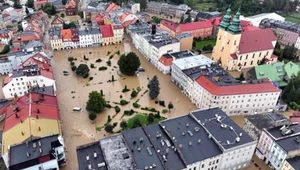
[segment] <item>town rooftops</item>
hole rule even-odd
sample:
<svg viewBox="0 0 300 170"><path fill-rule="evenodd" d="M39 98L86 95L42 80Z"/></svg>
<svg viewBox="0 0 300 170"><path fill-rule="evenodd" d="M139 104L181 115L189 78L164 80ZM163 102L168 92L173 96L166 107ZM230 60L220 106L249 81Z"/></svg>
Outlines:
<svg viewBox="0 0 300 170"><path fill-rule="evenodd" d="M147 166L149 170L151 167L155 167L155 168L160 170L164 169L162 164L155 150L144 131L141 127L139 127L134 129L128 130L123 132L123 135L126 141L128 147L131 152L131 153L136 164L136 168L139 169L146 169Z"/></svg>
<svg viewBox="0 0 300 170"><path fill-rule="evenodd" d="M148 42L154 46L159 49L160 48L164 46L176 43L180 43L178 42L180 41L175 38L172 38L169 34L169 33L164 32L166 31L161 31L161 33L157 33L154 35L149 35L144 37Z"/></svg>
<svg viewBox="0 0 300 170"><path fill-rule="evenodd" d="M44 45L42 42L33 40L31 41L29 41L24 47L24 49L26 49L38 47L43 47Z"/></svg>
<svg viewBox="0 0 300 170"><path fill-rule="evenodd" d="M167 135L159 124L155 124L144 127L143 128L148 137L150 141L153 145L155 149L161 151L157 153L161 161L162 159L163 161L164 167L171 170L180 170L186 168L186 167L180 156L177 151L177 147L170 147L167 145L172 143L170 137Z"/></svg>
<svg viewBox="0 0 300 170"><path fill-rule="evenodd" d="M100 145L107 164L108 169L122 170L123 169L130 170L134 170L135 168L133 164L133 159L131 154L127 148L126 145L125 140L121 133L119 134L114 136L100 140ZM137 145L141 142L136 142L138 143ZM138 153L138 151L133 151ZM142 155L145 156L147 155ZM141 169L143 168L138 168Z"/></svg>
<svg viewBox="0 0 300 170"><path fill-rule="evenodd" d="M290 122L288 119L279 113L273 112L269 113L259 114L249 115L245 118L250 122L257 128L262 131L263 129L267 129L278 126L279 125L289 124Z"/></svg>
<svg viewBox="0 0 300 170"><path fill-rule="evenodd" d="M136 22L136 23L128 25L127 29L131 31L140 30L151 30L150 26L148 26L150 25L144 22Z"/></svg>
<svg viewBox="0 0 300 170"><path fill-rule="evenodd" d="M189 57L195 56L195 54L188 50L184 50L186 51L182 51L171 53L167 53L163 55L162 56L159 60L159 63L160 61L163 65L167 66L171 66L173 61L173 60Z"/></svg>
<svg viewBox="0 0 300 170"><path fill-rule="evenodd" d="M272 42L277 41L277 37L276 37L271 29L260 29L262 30L258 30L242 32L241 39L239 45L239 53L242 54L258 51L262 51L269 50L273 49L274 47Z"/></svg>
<svg viewBox="0 0 300 170"><path fill-rule="evenodd" d="M102 33L102 37L104 38L113 37L114 36L113 32L112 27L111 25L101 25L99 26Z"/></svg>
<svg viewBox="0 0 300 170"><path fill-rule="evenodd" d="M209 65L213 63L214 63L214 61L207 57L201 54L202 55L196 55L192 57L183 57L178 59L174 61L173 60L173 64L177 66L179 69L183 70L192 68L204 65ZM192 56L191 54L190 56Z"/></svg>
<svg viewBox="0 0 300 170"><path fill-rule="evenodd" d="M220 149L216 143L210 138L205 130L200 126L198 122L193 119L190 115L186 115L179 117L160 122L162 127L172 139L172 143L168 145L173 146L175 144L179 153L183 155L183 162L187 165L201 161L210 158L223 154ZM174 151L169 151L172 152Z"/></svg>
<svg viewBox="0 0 300 170"><path fill-rule="evenodd" d="M220 109L218 108L213 108L211 109L195 111L191 112L191 113L201 125L203 127L208 130L209 134L204 134L209 137L211 134L211 137L218 141L218 145L225 149L226 150L231 148L236 147L249 143L253 142L253 139L246 133L228 116Z"/></svg>
<svg viewBox="0 0 300 170"><path fill-rule="evenodd" d="M287 153L291 151L299 150L300 148L300 135L298 132L298 135L290 136L286 138L280 139L276 141L278 145L280 145Z"/></svg>
<svg viewBox="0 0 300 170"><path fill-rule="evenodd" d="M103 153L100 146L100 141L92 143L85 145L84 145L77 147L77 157L79 166L79 170L84 170L88 169L89 165L90 165L92 169L106 170L108 169L106 166L104 158Z"/></svg>
<svg viewBox="0 0 300 170"><path fill-rule="evenodd" d="M300 132L300 124L296 123L293 124L281 126L276 127L265 130L269 133L267 134L270 134L273 139L278 140L284 138L286 138L297 135L298 134L299 136Z"/></svg>
<svg viewBox="0 0 300 170"><path fill-rule="evenodd" d="M8 34L8 33L12 31L6 28L0 28L0 34Z"/></svg>
<svg viewBox="0 0 300 170"><path fill-rule="evenodd" d="M170 21L163 20L159 23L165 26L171 30L175 32L179 31L180 30L182 32L187 31L191 31L199 29L212 28L213 26L212 22L209 20L204 21L192 22L188 23L180 24ZM178 28L180 29L177 29Z"/></svg>
<svg viewBox="0 0 300 170"><path fill-rule="evenodd" d="M54 87L52 86L48 86L40 87L34 86L30 88L29 91L29 92L33 92L41 94L45 94L48 95L55 96L55 94Z"/></svg>
<svg viewBox="0 0 300 170"><path fill-rule="evenodd" d="M59 27L53 27L49 29L49 34L51 39L55 36L57 36L59 39L61 36L61 28Z"/></svg>
<svg viewBox="0 0 300 170"><path fill-rule="evenodd" d="M10 165L9 169L14 170L24 169L50 160L55 159L54 155L56 151L52 149L61 146L63 146L59 139L60 135L59 134L55 134L55 135L46 136L38 139L29 140L28 142L20 144L15 145L10 147L9 156L9 165Z"/></svg>
<svg viewBox="0 0 300 170"><path fill-rule="evenodd" d="M66 8L76 8L76 2L73 0L69 0L67 4L66 3Z"/></svg>
<svg viewBox="0 0 300 170"><path fill-rule="evenodd" d="M295 170L300 170L300 156L295 156L297 157L286 159L286 160L294 169Z"/></svg>
<svg viewBox="0 0 300 170"><path fill-rule="evenodd" d="M35 32L31 31L23 31L23 32L16 34L16 35L13 40L13 42L27 42L33 40L39 40L40 38Z"/></svg>

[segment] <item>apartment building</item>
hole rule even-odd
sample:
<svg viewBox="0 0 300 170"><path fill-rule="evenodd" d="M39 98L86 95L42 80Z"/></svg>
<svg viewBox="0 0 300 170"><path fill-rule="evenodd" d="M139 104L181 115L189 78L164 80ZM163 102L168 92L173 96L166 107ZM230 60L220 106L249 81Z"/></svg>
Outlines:
<svg viewBox="0 0 300 170"><path fill-rule="evenodd" d="M69 0L66 5L65 7L66 15L68 16L77 15L78 13L78 2L77 2L74 0Z"/></svg>
<svg viewBox="0 0 300 170"><path fill-rule="evenodd" d="M80 44L79 43L79 32L76 28L77 35L73 35L74 32L76 31L71 31L76 29L63 29L62 31L61 29L62 45L63 49L71 49L78 48ZM77 41L74 41L75 40Z"/></svg>
<svg viewBox="0 0 300 170"><path fill-rule="evenodd" d="M271 113L267 113L251 115L246 116L244 121L243 128L248 134L250 136L255 140L258 140L263 130L263 129L267 129L280 126L287 125L291 123L288 119L279 113L275 112L269 112Z"/></svg>
<svg viewBox="0 0 300 170"><path fill-rule="evenodd" d="M49 34L50 42L52 50L60 50L64 49L62 40L61 29L58 27L54 27L49 29Z"/></svg>
<svg viewBox="0 0 300 170"><path fill-rule="evenodd" d="M290 124L269 129L264 129L259 140L257 145L256 154L259 158L264 160L268 164L271 169L278 170L285 170L289 168L294 170L299 169L300 160L299 159L300 129L300 126L297 122L296 124Z"/></svg>
<svg viewBox="0 0 300 170"><path fill-rule="evenodd" d="M15 145L11 146L9 150L9 164L8 168L11 170L30 169L58 169L66 164L66 156L64 146L64 142L62 136L59 134L55 134L47 136L41 138L29 140L28 142Z"/></svg>
<svg viewBox="0 0 300 170"><path fill-rule="evenodd" d="M170 74L171 72L171 67L174 60L183 58L195 56L196 55L192 52L188 50L184 50L186 51L181 51L173 53L167 53L162 55L159 60L158 64L158 68L162 73L166 74Z"/></svg>
<svg viewBox="0 0 300 170"><path fill-rule="evenodd" d="M278 20L266 18L261 21L259 27L264 29L269 28L273 30L276 35L278 39L278 43L285 46L288 45L295 45L300 32L300 25L292 22Z"/></svg>
<svg viewBox="0 0 300 170"><path fill-rule="evenodd" d="M187 4L173 5L165 3L158 2L152 1L150 1L147 3L147 7L146 12L168 16L180 18L182 16L191 8L186 5Z"/></svg>
<svg viewBox="0 0 300 170"><path fill-rule="evenodd" d="M56 17L52 20L51 25L51 27L56 27L63 28L63 26L64 20L58 16L54 16Z"/></svg>
<svg viewBox="0 0 300 170"><path fill-rule="evenodd" d="M56 89L55 81L50 63L49 59L41 55L36 55L32 57L23 62L21 66L17 69L12 71L9 75L5 77L3 84L2 90L4 95L6 99L13 98L17 96L22 96L26 95L31 87L38 86L36 87L52 86L54 87L54 91L55 93Z"/></svg>
<svg viewBox="0 0 300 170"><path fill-rule="evenodd" d="M228 9L226 14L220 24L218 32L216 45L215 45L212 56L214 61L221 64L224 69L229 70L238 70L255 66L263 60L267 63L272 63L277 61L277 56L273 55L273 51L275 47L277 39L271 29L255 29L251 31L246 31L242 32L242 28L240 24L240 14L238 11L231 23L231 11L232 10Z"/></svg>
<svg viewBox="0 0 300 170"><path fill-rule="evenodd" d="M251 161L255 148L256 142L241 129L234 121L218 108L212 108L205 110L199 110L193 111L186 115L179 117L162 121L158 123L121 132L120 134L100 140L100 142L96 142L82 146L77 148L77 154L79 166L79 170L98 168L107 169L151 169L153 168L163 170L171 169L174 170L217 170L240 169L247 167ZM121 153L114 156L114 153Z"/></svg>
<svg viewBox="0 0 300 170"><path fill-rule="evenodd" d="M223 111L229 115L248 114L263 113L275 109L281 90L275 86L272 82L267 79L256 81L246 82L248 81L239 81L234 78L226 71L223 68L206 57L202 55L203 56L198 56L175 60L172 65L171 80L181 89L184 94L188 96L193 103L199 108L220 107Z"/></svg>
<svg viewBox="0 0 300 170"><path fill-rule="evenodd" d="M13 31L8 29L2 29L1 27L0 32L0 43L3 44L8 45L11 41L13 37Z"/></svg>
<svg viewBox="0 0 300 170"><path fill-rule="evenodd" d="M40 37L36 32L32 31L24 31L20 33L18 33L16 34L12 41L12 43L15 49L16 48L23 48L25 45L26 44L30 41L35 40L40 40Z"/></svg>
<svg viewBox="0 0 300 170"><path fill-rule="evenodd" d="M7 57L4 57L0 59L0 74L3 75L9 74L11 72L15 69L19 68L20 64L24 61L31 57L31 56L38 55L46 56L46 54L44 53L42 48L38 47L39 48L36 48L32 51L25 51L25 50L13 52L7 54Z"/></svg>
<svg viewBox="0 0 300 170"><path fill-rule="evenodd" d="M194 38L191 34L187 33L183 33L178 35L175 37L179 40L180 44L180 50L182 51L187 50L191 50L193 47L193 42Z"/></svg>
<svg viewBox="0 0 300 170"><path fill-rule="evenodd" d="M124 39L124 27L120 24L113 24L113 33L115 38L115 42L118 43L122 43Z"/></svg>
<svg viewBox="0 0 300 170"><path fill-rule="evenodd" d="M102 45L108 45L113 44L115 43L115 39L114 32L112 26L113 25L108 24L110 25L100 25L100 29L102 33Z"/></svg>
<svg viewBox="0 0 300 170"><path fill-rule="evenodd" d="M178 35L184 33L188 33L197 38L199 37L204 38L211 36L212 36L213 30L213 26L211 21L210 20L204 21L193 22L181 24L176 23L171 21L163 20L160 23L160 29L168 31L172 35L170 36L175 37Z"/></svg>

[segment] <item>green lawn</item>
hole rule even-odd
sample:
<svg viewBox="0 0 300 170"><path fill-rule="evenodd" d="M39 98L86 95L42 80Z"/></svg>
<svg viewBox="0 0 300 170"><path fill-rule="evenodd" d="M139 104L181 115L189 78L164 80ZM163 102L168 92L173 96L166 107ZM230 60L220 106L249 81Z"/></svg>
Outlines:
<svg viewBox="0 0 300 170"><path fill-rule="evenodd" d="M148 124L147 115L141 114L136 114L136 115L129 119L127 123L128 123L128 129L131 129L132 128L134 124L134 120L137 118L139 119L141 124L143 125L147 125ZM158 118L154 118L154 123L156 123L160 121L166 119L163 117L159 118L158 120Z"/></svg>
<svg viewBox="0 0 300 170"><path fill-rule="evenodd" d="M216 43L216 40L200 40L202 41L197 41L196 43L196 47L197 49L201 49L205 46L209 45L209 44L213 45L211 46L214 47Z"/></svg>
<svg viewBox="0 0 300 170"><path fill-rule="evenodd" d="M216 3L199 3L197 4L193 7L192 8L196 10L209 11L210 7L211 8L215 10L217 9L217 7Z"/></svg>
<svg viewBox="0 0 300 170"><path fill-rule="evenodd" d="M289 16L285 16L285 21L289 21L295 23L300 24L300 17Z"/></svg>

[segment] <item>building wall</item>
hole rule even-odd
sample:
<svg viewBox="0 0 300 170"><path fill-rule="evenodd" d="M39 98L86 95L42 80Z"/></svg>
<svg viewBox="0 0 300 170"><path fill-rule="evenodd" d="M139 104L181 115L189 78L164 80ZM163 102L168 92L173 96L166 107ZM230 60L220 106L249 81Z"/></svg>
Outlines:
<svg viewBox="0 0 300 170"><path fill-rule="evenodd" d="M93 42L92 35L91 34L87 34L85 35L79 35L79 39L80 47L88 47L92 46Z"/></svg>
<svg viewBox="0 0 300 170"><path fill-rule="evenodd" d="M113 37L105 37L107 38L102 38L102 45L109 45L115 43L115 38Z"/></svg>
<svg viewBox="0 0 300 170"><path fill-rule="evenodd" d="M165 30L169 32L172 37L175 38L177 34L176 32L170 29L164 25L162 24L160 24L160 28L161 30Z"/></svg>
<svg viewBox="0 0 300 170"><path fill-rule="evenodd" d="M236 53L237 49L237 48L239 45L241 37L241 34L237 34L235 35L225 31L223 29L219 29L217 39L216 45L215 45L212 56L214 61L217 62L220 60L221 60L222 66L224 69L230 69L228 70L232 69L228 67L229 65L228 61L230 54Z"/></svg>
<svg viewBox="0 0 300 170"><path fill-rule="evenodd" d="M183 33L190 33L192 36L197 38L200 37L203 39L207 37L212 36L213 27L209 27L211 28L197 29L189 31L180 31L180 29L177 33L176 31L177 35Z"/></svg>
<svg viewBox="0 0 300 170"><path fill-rule="evenodd" d="M44 162L40 164L38 164L34 166L29 167L25 169L22 170L33 170L41 168L44 169L59 169L58 163L56 159L51 159L53 160L50 160L46 162Z"/></svg>
<svg viewBox="0 0 300 170"><path fill-rule="evenodd" d="M273 141L273 139L263 130L260 137L258 141L257 147L257 151L258 150L260 154L257 156L261 156L261 160L262 158L263 160L267 158L269 153L269 151L272 145Z"/></svg>
<svg viewBox="0 0 300 170"><path fill-rule="evenodd" d="M39 85L39 87L48 86L52 86L54 87L54 91L56 91L56 89L55 80L50 79L40 75L36 76L32 76L28 77L25 76L14 78L6 85L1 89L3 89L3 93L6 99L13 98L15 93L18 96L24 96L28 91L28 85L30 82L32 86Z"/></svg>
<svg viewBox="0 0 300 170"><path fill-rule="evenodd" d="M299 51L300 49L300 36L298 36L295 44L295 49L296 47Z"/></svg>
<svg viewBox="0 0 300 170"><path fill-rule="evenodd" d="M0 75L4 75L9 73L13 71L12 62L8 60L5 62L0 62Z"/></svg>
<svg viewBox="0 0 300 170"><path fill-rule="evenodd" d="M276 142L273 142L270 149L269 153L267 157L267 160L270 166L271 165L274 169L279 170L280 170L283 164L285 159L286 159L287 154L286 153Z"/></svg>
<svg viewBox="0 0 300 170"><path fill-rule="evenodd" d="M63 42L62 44L62 39L60 39L56 37L56 39L54 36L54 38L50 40L50 42L52 50L59 50L63 49L63 44L62 46Z"/></svg>
<svg viewBox="0 0 300 170"><path fill-rule="evenodd" d="M243 125L243 127L244 131L248 133L247 134L255 140L258 140L261 133L259 129L257 129L246 117ZM256 134L259 133L259 135Z"/></svg>
<svg viewBox="0 0 300 170"><path fill-rule="evenodd" d="M281 165L281 170L295 170L285 159L282 166ZM296 168L297 168L297 167L296 166Z"/></svg>
<svg viewBox="0 0 300 170"><path fill-rule="evenodd" d="M223 156L221 160L220 169L221 170L230 170L241 169L246 167L249 166L250 163L255 149L256 143L255 141L253 142L242 145L241 146L229 149L228 152L226 149L223 153Z"/></svg>
<svg viewBox="0 0 300 170"><path fill-rule="evenodd" d="M124 29L114 29L113 32L114 30L115 42L118 43L122 43L124 38Z"/></svg>
<svg viewBox="0 0 300 170"><path fill-rule="evenodd" d="M191 36L186 38L180 39L180 51L189 50L193 49L192 48L193 42L193 36Z"/></svg>
<svg viewBox="0 0 300 170"><path fill-rule="evenodd" d="M175 52L179 52L180 50L180 43L178 42L176 43L168 44L163 46L158 49L154 46L150 44L152 53L151 54L150 59L152 64L157 68L158 68L158 65L159 59L163 54Z"/></svg>

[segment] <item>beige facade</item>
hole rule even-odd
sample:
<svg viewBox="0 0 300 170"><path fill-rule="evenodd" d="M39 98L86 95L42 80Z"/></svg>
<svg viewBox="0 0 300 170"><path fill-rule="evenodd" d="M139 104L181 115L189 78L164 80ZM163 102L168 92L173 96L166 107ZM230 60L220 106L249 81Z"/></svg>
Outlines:
<svg viewBox="0 0 300 170"><path fill-rule="evenodd" d="M193 40L193 36L188 37L184 38L183 38L179 40L180 42L180 51L189 50L193 49L192 48Z"/></svg>

